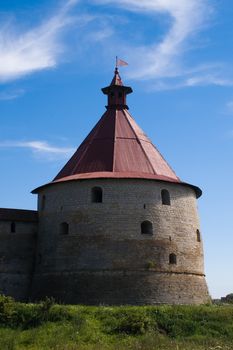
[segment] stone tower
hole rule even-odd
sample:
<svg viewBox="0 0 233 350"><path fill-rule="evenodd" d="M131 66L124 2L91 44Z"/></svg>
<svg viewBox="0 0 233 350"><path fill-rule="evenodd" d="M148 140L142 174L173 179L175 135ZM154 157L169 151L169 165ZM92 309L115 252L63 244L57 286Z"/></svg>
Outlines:
<svg viewBox="0 0 233 350"><path fill-rule="evenodd" d="M196 200L202 193L198 187L182 182L129 114L126 98L132 91L131 87L124 86L116 68L111 85L101 90L108 98L107 110L68 162L51 183L35 189L32 193L38 193L39 226L35 268L33 280L31 298L37 300L47 296L54 296L57 300L67 303L100 304L154 304L161 303L184 304L198 304L207 302L209 298L204 272L202 239L200 231Z"/></svg>

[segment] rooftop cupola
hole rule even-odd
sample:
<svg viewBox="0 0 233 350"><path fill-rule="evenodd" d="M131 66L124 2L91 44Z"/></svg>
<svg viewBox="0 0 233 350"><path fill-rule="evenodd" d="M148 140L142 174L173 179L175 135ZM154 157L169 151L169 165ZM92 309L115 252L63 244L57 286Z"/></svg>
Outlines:
<svg viewBox="0 0 233 350"><path fill-rule="evenodd" d="M114 76L111 82L111 83L108 87L102 88L102 92L106 95L108 95L108 105L105 107L108 109L128 109L128 107L126 103L126 98L127 94L129 94L133 92L132 88L127 86L124 86L122 81L117 66L115 69Z"/></svg>

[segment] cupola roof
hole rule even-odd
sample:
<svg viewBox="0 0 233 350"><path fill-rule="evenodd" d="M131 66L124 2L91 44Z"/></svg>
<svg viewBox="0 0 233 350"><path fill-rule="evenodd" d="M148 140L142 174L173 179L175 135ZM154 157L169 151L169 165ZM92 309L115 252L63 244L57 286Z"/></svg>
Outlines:
<svg viewBox="0 0 233 350"><path fill-rule="evenodd" d="M117 85L119 86L123 86L123 83L119 74L118 67L115 68L114 76L110 85L113 86Z"/></svg>
<svg viewBox="0 0 233 350"><path fill-rule="evenodd" d="M193 187L198 197L201 195L201 190L197 187L182 182L147 136L137 124L128 111L128 107L126 103L126 96L133 92L132 88L124 85L119 73L118 68L116 68L110 85L102 89L102 92L108 96L108 103L106 107L106 111L85 139L78 148L71 158L61 170L50 184L74 180L104 178L136 178L156 180L160 180L175 183L181 183ZM35 194L39 188L33 191Z"/></svg>

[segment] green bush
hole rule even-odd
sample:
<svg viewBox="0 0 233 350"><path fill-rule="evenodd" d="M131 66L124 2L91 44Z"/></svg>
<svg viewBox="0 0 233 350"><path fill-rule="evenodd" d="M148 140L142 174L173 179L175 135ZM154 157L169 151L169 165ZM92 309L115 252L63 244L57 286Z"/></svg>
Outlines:
<svg viewBox="0 0 233 350"><path fill-rule="evenodd" d="M11 323L15 316L15 302L13 298L8 296L0 295L0 324L3 326L12 324Z"/></svg>
<svg viewBox="0 0 233 350"><path fill-rule="evenodd" d="M17 302L11 297L0 295L0 325L7 327L21 327L25 329L36 327L49 320L54 321L58 321L68 319L67 311L63 306L63 308L55 306L54 299L46 298L38 304L26 304Z"/></svg>
<svg viewBox="0 0 233 350"><path fill-rule="evenodd" d="M38 326L48 321L53 322L66 321L71 319L67 310L65 306L55 304L54 298L46 298L38 304L34 304L30 303L31 304L16 303L15 308L15 313L13 322L15 327L21 327L24 329L33 328Z"/></svg>
<svg viewBox="0 0 233 350"><path fill-rule="evenodd" d="M141 307L121 307L115 309L115 311L113 307L113 312L111 312L111 308L109 313L102 314L102 322L105 326L105 332L112 334L119 334L121 333L131 335L141 335L152 330L155 330L157 327L156 321L148 314L146 308Z"/></svg>

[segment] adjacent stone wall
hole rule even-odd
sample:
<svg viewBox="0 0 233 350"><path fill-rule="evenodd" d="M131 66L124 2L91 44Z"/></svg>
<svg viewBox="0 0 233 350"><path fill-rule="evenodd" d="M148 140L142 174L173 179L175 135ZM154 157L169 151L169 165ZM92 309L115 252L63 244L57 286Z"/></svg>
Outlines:
<svg viewBox="0 0 233 350"><path fill-rule="evenodd" d="M0 209L0 294L3 294L11 296L20 301L27 301L30 291L32 274L34 266L35 247L37 228L37 212L27 210L5 209Z"/></svg>
<svg viewBox="0 0 233 350"><path fill-rule="evenodd" d="M204 276L202 242L197 241L197 229L200 230L196 203L196 195L192 188L184 185L152 180L132 179L97 179L91 180L73 181L51 185L42 189L39 195L39 229L36 264L32 293L32 299L40 299L48 295L66 303L105 304L143 304L166 303L203 303L209 300L208 291ZM96 186L100 186L103 190L103 203L91 203L91 189ZM141 235L141 223L148 219L153 225L153 235ZM167 189L171 197L171 205L161 205L161 189ZM60 224L66 222L69 226L69 234L61 234ZM169 264L169 256L172 253L177 255L177 264Z"/></svg>

